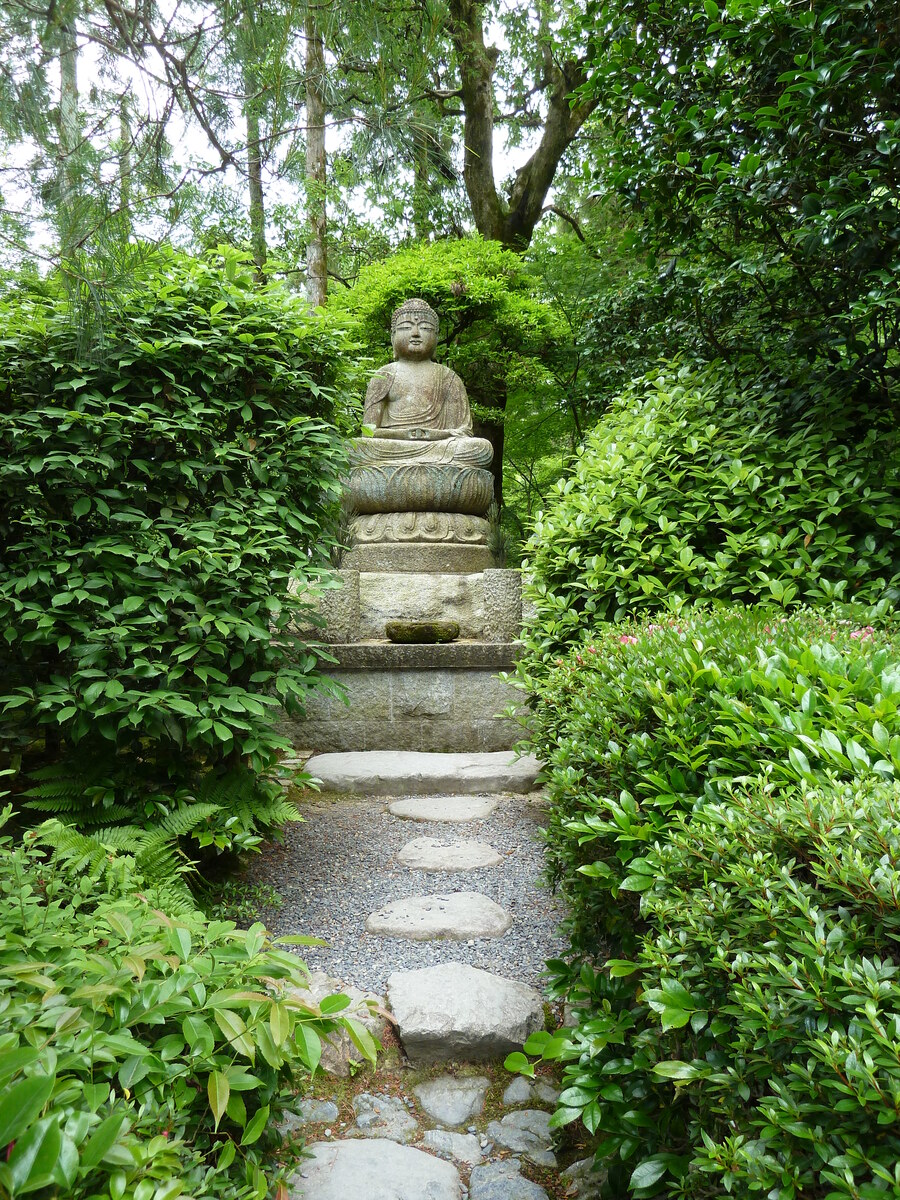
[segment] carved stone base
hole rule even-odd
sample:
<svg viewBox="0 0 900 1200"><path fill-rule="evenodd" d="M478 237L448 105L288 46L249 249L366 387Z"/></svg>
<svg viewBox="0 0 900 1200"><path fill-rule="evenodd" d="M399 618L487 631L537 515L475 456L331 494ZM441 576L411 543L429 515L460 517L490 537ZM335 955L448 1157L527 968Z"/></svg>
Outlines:
<svg viewBox="0 0 900 1200"><path fill-rule="evenodd" d="M486 545L467 545L439 542L384 542L378 543L355 545L344 554L341 568L366 572L398 572L468 574L480 572L495 565L490 551Z"/></svg>
<svg viewBox="0 0 900 1200"><path fill-rule="evenodd" d="M350 472L346 490L352 509L361 514L405 513L411 511L457 513L483 516L493 500L493 477L490 471L479 468L440 464L423 463L380 467L370 466L353 468Z"/></svg>
<svg viewBox="0 0 900 1200"><path fill-rule="evenodd" d="M449 543L472 545L488 545L490 526L488 521L479 517L460 513L423 511L419 512L387 513L372 513L355 518L350 524L350 538L354 545L390 542Z"/></svg>

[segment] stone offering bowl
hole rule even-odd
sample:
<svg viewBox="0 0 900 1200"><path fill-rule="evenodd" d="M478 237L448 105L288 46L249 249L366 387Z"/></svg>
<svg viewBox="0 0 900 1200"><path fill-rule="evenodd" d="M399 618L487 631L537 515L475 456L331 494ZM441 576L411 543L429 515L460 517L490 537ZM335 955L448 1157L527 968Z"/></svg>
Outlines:
<svg viewBox="0 0 900 1200"><path fill-rule="evenodd" d="M394 643L409 644L431 644L452 642L458 638L460 631L460 625L454 621L388 621L385 630L388 640Z"/></svg>

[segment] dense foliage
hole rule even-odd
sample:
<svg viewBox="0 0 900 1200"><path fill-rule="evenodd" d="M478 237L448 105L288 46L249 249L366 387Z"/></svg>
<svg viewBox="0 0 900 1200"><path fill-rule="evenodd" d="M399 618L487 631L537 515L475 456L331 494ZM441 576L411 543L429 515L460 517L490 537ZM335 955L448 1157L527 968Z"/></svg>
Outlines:
<svg viewBox="0 0 900 1200"><path fill-rule="evenodd" d="M280 1140L273 1126L319 1063L322 1038L338 1028L346 1030L364 1057L374 1060L375 1044L358 1020L338 1015L348 1006L346 996L326 997L320 1008L306 999L307 974L302 961L272 944L259 924L243 932L227 921L208 921L195 911L172 918L153 907L129 856L108 853L96 869L84 873L59 861L50 865L34 846L0 839L0 1109L0 1189L9 1196L37 1193L136 1200L174 1200L178 1196L264 1199L281 1174L271 1157Z"/></svg>
<svg viewBox="0 0 900 1200"><path fill-rule="evenodd" d="M557 1124L580 1118L601 1138L597 1154L617 1194L629 1185L636 1196L748 1194L859 1196L891 1195L899 1143L891 1128L896 1121L897 977L893 960L899 914L895 783L900 772L900 656L894 635L869 623L867 610L846 610L843 618L802 611L789 618L734 608L607 627L554 664L520 670L531 692L533 743L548 765L551 872L570 905L571 960L553 963L557 988L577 1011L575 1030L533 1038L525 1049L568 1064ZM529 1070L521 1055L508 1065Z"/></svg>
<svg viewBox="0 0 900 1200"><path fill-rule="evenodd" d="M720 357L791 390L806 361L820 362L857 401L888 402L897 383L898 291L898 76L900 45L893 8L875 0L852 0L800 6L781 0L771 3L661 5L650 0L606 0L589 6L585 31L592 40L594 69L585 91L597 99L609 131L597 164L599 187L616 192L636 220L628 236L658 267L635 283L646 300L645 343L651 353L669 353L678 340L705 358ZM635 293L625 288L619 323L609 296L599 319L624 330Z"/></svg>
<svg viewBox="0 0 900 1200"><path fill-rule="evenodd" d="M166 252L152 258L85 343L69 307L49 286L13 295L6 303L0 358L0 629L4 650L4 694L0 703L0 736L35 762L55 763L58 778L76 778L95 825L123 819L154 821L171 810L173 790L198 786L198 773L245 761L257 770L271 763L284 743L273 727L279 705L297 706L316 681L316 658L291 631L310 581L327 559L323 526L338 489L341 456L330 417L343 343L277 287L257 288L242 256L227 251L196 260Z"/></svg>
<svg viewBox="0 0 900 1200"><path fill-rule="evenodd" d="M589 436L569 479L559 482L553 503L539 516L526 551L537 612L534 637L544 650L576 640L598 620L610 620L688 600L711 599L769 600L782 604L856 598L871 601L896 593L900 563L894 529L900 519L896 438L887 412L851 410L825 394L791 416L783 412L778 392L742 393L721 362L698 372L672 364L630 388Z"/></svg>

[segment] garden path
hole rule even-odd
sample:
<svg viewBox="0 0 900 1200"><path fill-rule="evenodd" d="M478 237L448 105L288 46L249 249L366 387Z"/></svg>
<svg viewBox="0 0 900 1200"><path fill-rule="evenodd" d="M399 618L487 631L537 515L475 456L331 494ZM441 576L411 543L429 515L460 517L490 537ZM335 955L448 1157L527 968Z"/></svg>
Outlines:
<svg viewBox="0 0 900 1200"><path fill-rule="evenodd" d="M538 1200L599 1195L582 1162L560 1171L548 1122L558 1093L549 1078L511 1078L500 1066L505 1055L545 1022L544 1001L538 990L544 960L563 948L556 930L562 907L538 884L543 858L538 833L543 797L534 787L538 763L509 755L323 754L305 764L323 783L323 792L303 794L304 823L288 831L285 845L264 855L254 867L254 879L280 890L284 906L264 916L276 934L316 932L328 945L303 952L311 967L314 998L342 990L360 1005L373 998L382 1010L365 1018L386 1047L374 1075L357 1071L349 1038L328 1049L322 1061L333 1074L319 1077L298 1121L313 1157L301 1162L291 1182L291 1200Z"/></svg>

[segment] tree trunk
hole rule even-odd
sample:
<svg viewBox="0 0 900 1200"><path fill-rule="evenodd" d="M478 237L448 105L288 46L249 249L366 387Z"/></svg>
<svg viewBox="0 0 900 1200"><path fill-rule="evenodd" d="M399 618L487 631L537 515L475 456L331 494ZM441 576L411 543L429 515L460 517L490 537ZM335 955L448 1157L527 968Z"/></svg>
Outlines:
<svg viewBox="0 0 900 1200"><path fill-rule="evenodd" d="M308 220L307 259L307 298L312 308L323 306L327 298L326 191L325 105L323 84L325 68L323 39L318 29L315 6L310 5L307 9L305 24L306 48L306 102L307 124L306 163L306 189Z"/></svg>
<svg viewBox="0 0 900 1200"><path fill-rule="evenodd" d="M259 82L256 66L256 47L251 17L244 13L240 42L243 92L243 104L246 132L246 148L251 248L258 280L264 281L267 256L265 203L262 177L263 151L261 135Z"/></svg>
<svg viewBox="0 0 900 1200"><path fill-rule="evenodd" d="M77 157L79 144L77 61L78 54L77 37L74 16L68 17L59 24L59 37L60 103L59 108L58 226L60 240L60 252L63 259L71 258L78 246L80 232Z"/></svg>
<svg viewBox="0 0 900 1200"><path fill-rule="evenodd" d="M517 173L508 201L501 200L496 188L493 169L494 96L493 77L499 53L497 48L485 45L480 3L475 0L449 0L450 32L457 53L464 118L464 179L477 230L485 237L519 252L527 248L539 219L559 161L598 102L590 101L570 107L569 96L585 80L583 62L570 61L560 65L548 57L546 89L547 115L539 145L529 160Z"/></svg>

